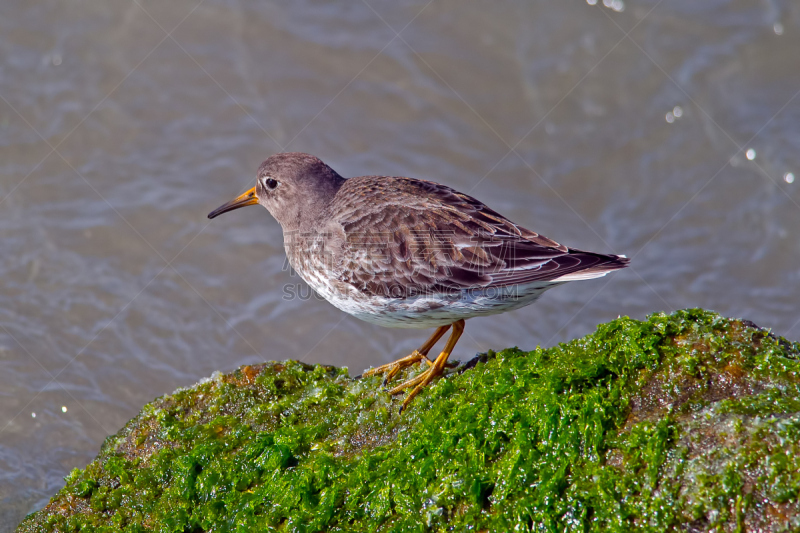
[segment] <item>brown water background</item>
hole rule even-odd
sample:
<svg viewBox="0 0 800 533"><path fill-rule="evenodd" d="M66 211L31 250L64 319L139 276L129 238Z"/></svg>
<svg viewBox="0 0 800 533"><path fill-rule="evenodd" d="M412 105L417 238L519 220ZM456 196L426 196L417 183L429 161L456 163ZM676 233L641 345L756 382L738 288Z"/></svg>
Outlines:
<svg viewBox="0 0 800 533"><path fill-rule="evenodd" d="M794 340L800 337L800 5L794 1L650 0L579 1L267 2L228 0L136 0L121 2L2 0L0 16L0 531L9 531L28 512L40 508L61 485L64 474L91 461L102 442L155 397L237 365L284 358L348 366L352 374L411 352L428 332L384 329L360 322L313 298L284 299L284 286L300 282L285 269L280 228L264 209L252 207L209 222L204 215L253 184L257 164L277 151L305 151L317 155L343 175L388 174L433 179L474 195L520 224L574 247L630 255L632 267L599 280L578 282L550 291L536 305L502 316L471 320L454 356L462 359L489 348L549 346L591 332L597 324L623 314L642 319L647 313L699 306L750 319Z"/></svg>

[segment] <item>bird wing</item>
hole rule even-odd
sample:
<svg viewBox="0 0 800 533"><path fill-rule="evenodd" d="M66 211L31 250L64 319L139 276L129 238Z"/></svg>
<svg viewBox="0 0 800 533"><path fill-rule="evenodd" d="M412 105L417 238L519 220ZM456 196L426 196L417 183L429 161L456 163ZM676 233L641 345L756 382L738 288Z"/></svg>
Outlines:
<svg viewBox="0 0 800 533"><path fill-rule="evenodd" d="M554 282L596 277L627 264L626 258L574 250L515 224L474 198L437 183L407 178L383 178L374 176L348 179L344 186L351 189L335 207L345 238L337 278L364 293L389 297L404 297L421 294L507 286L537 282Z"/></svg>

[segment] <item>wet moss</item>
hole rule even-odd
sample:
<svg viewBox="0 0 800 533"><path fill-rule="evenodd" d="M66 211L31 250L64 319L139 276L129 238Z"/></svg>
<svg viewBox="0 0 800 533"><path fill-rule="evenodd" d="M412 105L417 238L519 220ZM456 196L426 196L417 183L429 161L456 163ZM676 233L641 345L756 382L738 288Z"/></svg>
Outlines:
<svg viewBox="0 0 800 533"><path fill-rule="evenodd" d="M594 334L548 349L524 351L515 348L485 354L424 391L401 417L396 413L400 403L380 390L380 378L350 380L345 369L288 362L244 367L155 400L117 434L107 439L94 462L66 477L66 485L44 509L27 517L17 531L288 531L666 531L779 531L800 529L800 345L776 337L749 322L726 319L706 310L685 310L670 315L656 314L643 321L621 318L599 326Z"/></svg>

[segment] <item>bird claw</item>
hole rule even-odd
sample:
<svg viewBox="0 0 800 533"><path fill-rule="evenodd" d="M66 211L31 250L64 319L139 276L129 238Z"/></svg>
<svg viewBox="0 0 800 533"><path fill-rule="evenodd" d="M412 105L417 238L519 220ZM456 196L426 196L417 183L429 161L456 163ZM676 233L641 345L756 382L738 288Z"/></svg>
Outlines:
<svg viewBox="0 0 800 533"><path fill-rule="evenodd" d="M403 369L424 360L430 368L433 364L428 358L426 354L420 352L416 350L411 354L405 357L384 365L364 371L363 377L369 377L374 375L385 374L381 387L386 387L391 380Z"/></svg>

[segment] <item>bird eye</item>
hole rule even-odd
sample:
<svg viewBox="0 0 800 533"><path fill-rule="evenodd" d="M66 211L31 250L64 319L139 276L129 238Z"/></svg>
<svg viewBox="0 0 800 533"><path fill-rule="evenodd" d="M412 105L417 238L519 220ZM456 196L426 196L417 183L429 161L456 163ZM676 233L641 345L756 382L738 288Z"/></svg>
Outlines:
<svg viewBox="0 0 800 533"><path fill-rule="evenodd" d="M272 178L267 178L263 181L268 190L273 190L278 186L279 182L276 180Z"/></svg>

